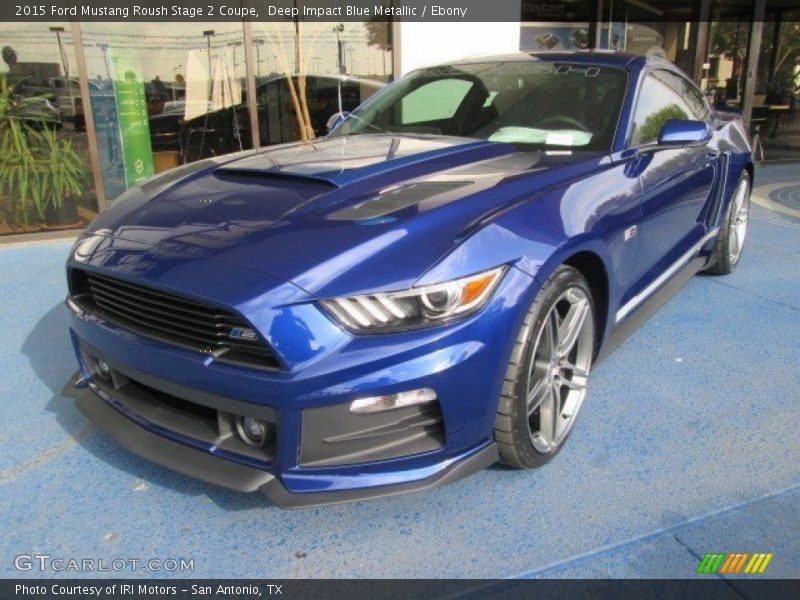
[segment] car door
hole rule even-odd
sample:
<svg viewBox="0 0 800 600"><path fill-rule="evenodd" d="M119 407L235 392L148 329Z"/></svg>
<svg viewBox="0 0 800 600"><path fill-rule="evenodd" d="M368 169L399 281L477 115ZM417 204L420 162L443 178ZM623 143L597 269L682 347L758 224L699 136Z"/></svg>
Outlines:
<svg viewBox="0 0 800 600"><path fill-rule="evenodd" d="M642 288L651 282L705 235L704 210L712 195L718 168L717 153L710 144L674 148L666 147L642 153L637 158L642 197L641 204L642 214L638 234L640 238L638 250L637 268ZM669 119L708 119L701 111L706 108L703 100L690 97L680 76L670 71L657 68L645 75L637 99L629 136L629 148L636 148L655 143L662 127Z"/></svg>

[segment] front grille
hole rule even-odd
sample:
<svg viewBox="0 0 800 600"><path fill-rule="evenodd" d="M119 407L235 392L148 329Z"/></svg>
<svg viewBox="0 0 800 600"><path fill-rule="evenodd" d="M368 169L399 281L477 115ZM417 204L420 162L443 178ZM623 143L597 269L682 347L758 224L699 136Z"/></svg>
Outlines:
<svg viewBox="0 0 800 600"><path fill-rule="evenodd" d="M138 334L213 355L222 362L272 369L279 369L279 363L269 346L246 320L232 312L159 290L111 277L78 269L72 269L70 291L73 301L84 310ZM234 330L240 334L236 340L230 336ZM252 334L255 339L246 339Z"/></svg>

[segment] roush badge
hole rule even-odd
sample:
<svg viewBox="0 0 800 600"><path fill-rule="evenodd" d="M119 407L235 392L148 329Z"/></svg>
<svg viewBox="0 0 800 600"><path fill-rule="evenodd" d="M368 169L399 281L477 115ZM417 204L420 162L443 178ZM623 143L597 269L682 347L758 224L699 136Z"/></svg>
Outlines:
<svg viewBox="0 0 800 600"><path fill-rule="evenodd" d="M232 339L244 340L249 341L255 341L257 338L257 334L253 329L240 327L233 327L228 335Z"/></svg>

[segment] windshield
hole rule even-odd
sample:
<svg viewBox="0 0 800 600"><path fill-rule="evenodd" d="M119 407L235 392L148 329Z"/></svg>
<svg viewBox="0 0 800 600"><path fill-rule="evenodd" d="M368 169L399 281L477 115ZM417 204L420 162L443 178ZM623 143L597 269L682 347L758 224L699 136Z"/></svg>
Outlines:
<svg viewBox="0 0 800 600"><path fill-rule="evenodd" d="M424 134L458 136L546 148L595 150L607 150L611 148L627 83L627 73L619 69L576 64L541 62L491 62L420 69L388 87L354 111L331 135L335 137L371 133Z"/></svg>

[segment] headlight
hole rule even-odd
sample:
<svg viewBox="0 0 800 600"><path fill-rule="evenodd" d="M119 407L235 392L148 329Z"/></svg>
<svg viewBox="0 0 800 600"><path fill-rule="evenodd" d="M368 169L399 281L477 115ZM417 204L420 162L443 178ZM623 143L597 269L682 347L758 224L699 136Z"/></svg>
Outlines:
<svg viewBox="0 0 800 600"><path fill-rule="evenodd" d="M477 311L485 304L506 271L506 265L467 277L443 283L401 291L330 299L322 301L322 305L344 326L354 331L369 333L418 328L464 317Z"/></svg>

